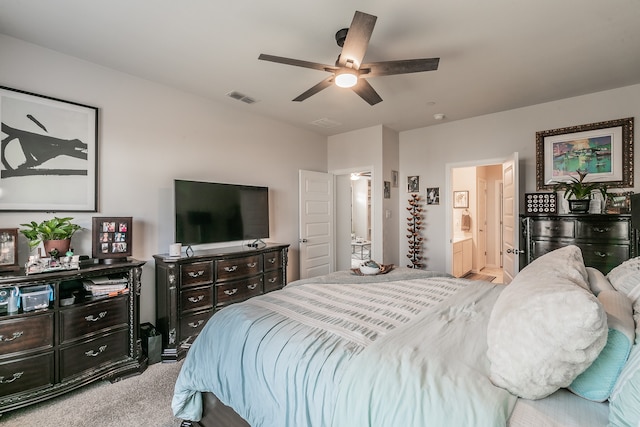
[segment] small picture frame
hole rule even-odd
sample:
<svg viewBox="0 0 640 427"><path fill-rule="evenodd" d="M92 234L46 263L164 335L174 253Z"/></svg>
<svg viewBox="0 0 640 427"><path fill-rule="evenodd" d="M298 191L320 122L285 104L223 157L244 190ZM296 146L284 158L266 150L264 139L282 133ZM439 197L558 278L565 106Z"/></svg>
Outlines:
<svg viewBox="0 0 640 427"><path fill-rule="evenodd" d="M408 176L407 179L407 192L412 193L417 193L420 191L419 188L419 176Z"/></svg>
<svg viewBox="0 0 640 427"><path fill-rule="evenodd" d="M427 205L439 205L439 187L428 187L426 191L426 201Z"/></svg>
<svg viewBox="0 0 640 427"><path fill-rule="evenodd" d="M18 228L2 228L0 231L0 272L12 271L16 271L20 269L18 262L18 251L17 246Z"/></svg>
<svg viewBox="0 0 640 427"><path fill-rule="evenodd" d="M92 228L92 235L93 239L92 250L92 257L101 260L99 261L106 264L120 261L126 261L128 257L132 255L132 217L93 217Z"/></svg>
<svg viewBox="0 0 640 427"><path fill-rule="evenodd" d="M454 191L453 194L453 207L456 208L468 208L469 206L469 202L468 198L469 196L469 192L467 191Z"/></svg>
<svg viewBox="0 0 640 427"><path fill-rule="evenodd" d="M386 199L390 199L391 195L391 189L390 191L391 185L392 184L388 181L384 181L384 198Z"/></svg>
<svg viewBox="0 0 640 427"><path fill-rule="evenodd" d="M397 188L399 184L398 171L392 170L391 173L391 185L395 188Z"/></svg>

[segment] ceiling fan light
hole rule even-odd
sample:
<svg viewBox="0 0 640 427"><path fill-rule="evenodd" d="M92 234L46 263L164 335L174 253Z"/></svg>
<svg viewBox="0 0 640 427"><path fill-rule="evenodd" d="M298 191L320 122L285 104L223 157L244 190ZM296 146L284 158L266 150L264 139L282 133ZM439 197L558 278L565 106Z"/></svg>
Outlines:
<svg viewBox="0 0 640 427"><path fill-rule="evenodd" d="M336 74L335 79L335 84L340 87L344 88L348 88L352 87L356 85L358 80L358 77L355 71L349 70L344 70Z"/></svg>

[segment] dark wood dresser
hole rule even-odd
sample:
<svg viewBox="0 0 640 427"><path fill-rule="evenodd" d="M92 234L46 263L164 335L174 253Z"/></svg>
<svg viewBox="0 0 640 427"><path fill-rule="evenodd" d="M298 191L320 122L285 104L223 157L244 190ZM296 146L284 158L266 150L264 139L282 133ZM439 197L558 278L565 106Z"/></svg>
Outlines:
<svg viewBox="0 0 640 427"><path fill-rule="evenodd" d="M154 255L156 267L156 327L163 337L162 361L167 362L176 361L184 357L188 349L215 311L227 305L239 302L258 295L280 289L287 283L286 274L288 244L269 244L260 248L249 248L241 246L197 251L191 256L171 257L166 254Z"/></svg>
<svg viewBox="0 0 640 427"><path fill-rule="evenodd" d="M26 275L22 273L11 275L0 275L0 289L8 291L18 286L23 292L34 289L47 289L48 294L38 291L38 305L21 304L17 312L10 313L4 310L0 313L0 413L6 412L60 395L96 380L107 379L113 380L144 371L147 362L143 357L138 333L139 325L139 300L143 262L130 260L109 265L97 264L81 269ZM125 289L112 295L95 296L83 290L83 281L98 277L109 277L127 285ZM73 294L75 299L68 299Z"/></svg>
<svg viewBox="0 0 640 427"><path fill-rule="evenodd" d="M550 215L522 216L523 235L525 243L526 257L526 262L529 263L538 257L558 248L572 244L577 245L582 251L584 261L586 266L594 267L606 274L614 267L624 261L635 256L634 231L632 227L630 214L564 214L562 215Z"/></svg>

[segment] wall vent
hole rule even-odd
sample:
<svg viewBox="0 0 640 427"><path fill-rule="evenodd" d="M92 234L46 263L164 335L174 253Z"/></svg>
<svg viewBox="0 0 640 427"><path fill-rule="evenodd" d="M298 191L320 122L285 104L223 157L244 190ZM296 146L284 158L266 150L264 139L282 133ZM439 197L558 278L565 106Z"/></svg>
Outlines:
<svg viewBox="0 0 640 427"><path fill-rule="evenodd" d="M342 125L342 123L326 118L322 118L311 122L311 124L324 128L332 128L337 127Z"/></svg>
<svg viewBox="0 0 640 427"><path fill-rule="evenodd" d="M233 99L238 100L245 103L250 104L257 102L255 99L248 96L237 91L232 91L226 94L226 95Z"/></svg>

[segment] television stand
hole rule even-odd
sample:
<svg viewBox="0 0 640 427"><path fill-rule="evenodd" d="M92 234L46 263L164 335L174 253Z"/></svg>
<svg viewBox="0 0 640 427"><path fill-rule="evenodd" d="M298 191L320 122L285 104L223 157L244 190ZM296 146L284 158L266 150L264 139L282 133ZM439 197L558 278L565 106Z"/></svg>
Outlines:
<svg viewBox="0 0 640 427"><path fill-rule="evenodd" d="M255 249L244 246L199 250L191 256L171 257L166 254L154 255L156 278L156 327L162 335L163 349L161 357L163 362L174 362L184 357L190 346L213 314L224 307L259 295L280 289L287 284L287 270L288 244L271 243Z"/></svg>

